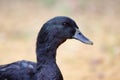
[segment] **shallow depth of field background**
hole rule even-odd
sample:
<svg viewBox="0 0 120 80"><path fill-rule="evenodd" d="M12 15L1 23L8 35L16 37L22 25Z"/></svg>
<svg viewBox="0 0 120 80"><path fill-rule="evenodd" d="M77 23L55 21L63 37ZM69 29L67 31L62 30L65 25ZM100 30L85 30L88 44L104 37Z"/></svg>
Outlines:
<svg viewBox="0 0 120 80"><path fill-rule="evenodd" d="M68 16L75 20L79 27L82 33L83 33L90 39L94 42L94 45L92 46L84 44L76 40L68 40L63 44L60 46L57 52L57 62L63 75L65 80L120 80L120 0L0 0L0 65L9 63L20 60L28 60L36 62L35 47L36 40L37 34L39 31L42 25L48 20L56 16Z"/></svg>

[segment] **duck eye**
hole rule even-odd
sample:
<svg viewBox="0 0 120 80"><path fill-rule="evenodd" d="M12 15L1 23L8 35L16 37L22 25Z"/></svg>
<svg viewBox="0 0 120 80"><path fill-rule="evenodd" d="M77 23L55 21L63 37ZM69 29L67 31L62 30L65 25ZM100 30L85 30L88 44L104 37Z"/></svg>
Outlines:
<svg viewBox="0 0 120 80"><path fill-rule="evenodd" d="M70 24L66 22L63 22L63 25L66 26L70 26Z"/></svg>

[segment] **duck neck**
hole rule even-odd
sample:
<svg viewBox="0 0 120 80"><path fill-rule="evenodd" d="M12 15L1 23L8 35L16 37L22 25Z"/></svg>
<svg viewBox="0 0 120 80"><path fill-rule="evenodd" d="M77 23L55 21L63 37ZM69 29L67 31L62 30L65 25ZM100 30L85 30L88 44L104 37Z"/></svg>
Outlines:
<svg viewBox="0 0 120 80"><path fill-rule="evenodd" d="M63 43L65 40L53 39L51 40L40 42L40 40L37 40L36 52L37 56L37 65L39 66L48 64L52 63L56 63L56 51L59 45Z"/></svg>

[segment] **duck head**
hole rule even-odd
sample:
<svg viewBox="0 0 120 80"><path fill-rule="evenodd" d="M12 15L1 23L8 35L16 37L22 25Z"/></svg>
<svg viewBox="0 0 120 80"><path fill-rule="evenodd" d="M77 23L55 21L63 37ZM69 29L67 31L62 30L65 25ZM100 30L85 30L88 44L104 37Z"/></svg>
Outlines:
<svg viewBox="0 0 120 80"><path fill-rule="evenodd" d="M48 43L46 42L50 43L56 40L57 41L61 44L63 42L68 39L75 39L80 41L86 44L88 44L92 45L94 43L91 41L81 33L76 23L70 18L62 16L58 16L60 17L56 17L51 19L44 24L39 33L37 40L37 42L38 40L37 45L44 43ZM56 43L57 45L57 42Z"/></svg>

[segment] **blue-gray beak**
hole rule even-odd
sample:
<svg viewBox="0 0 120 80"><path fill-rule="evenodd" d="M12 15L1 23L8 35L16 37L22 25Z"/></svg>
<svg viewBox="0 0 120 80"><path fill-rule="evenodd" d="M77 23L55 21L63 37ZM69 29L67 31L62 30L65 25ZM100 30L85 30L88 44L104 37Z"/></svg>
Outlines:
<svg viewBox="0 0 120 80"><path fill-rule="evenodd" d="M93 42L91 41L82 34L79 30L80 29L76 29L76 31L73 37L73 39L76 39L86 44L93 45Z"/></svg>

